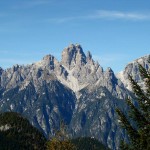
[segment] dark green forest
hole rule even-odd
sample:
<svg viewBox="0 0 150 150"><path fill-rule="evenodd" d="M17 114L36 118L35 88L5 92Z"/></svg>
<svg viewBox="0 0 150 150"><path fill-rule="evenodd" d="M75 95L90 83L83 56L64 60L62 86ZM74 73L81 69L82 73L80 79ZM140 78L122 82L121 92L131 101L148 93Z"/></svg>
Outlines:
<svg viewBox="0 0 150 150"><path fill-rule="evenodd" d="M1 128L0 135L0 149L3 150L32 150L34 149L43 150L46 140L42 133L39 132L36 128L31 125L27 119L23 117L19 114L14 112L7 112L5 113L1 113L0 116L0 130Z"/></svg>
<svg viewBox="0 0 150 150"><path fill-rule="evenodd" d="M81 137L79 138L78 138L71 140L74 145L75 145L77 150L110 150L107 148L96 139L89 137Z"/></svg>

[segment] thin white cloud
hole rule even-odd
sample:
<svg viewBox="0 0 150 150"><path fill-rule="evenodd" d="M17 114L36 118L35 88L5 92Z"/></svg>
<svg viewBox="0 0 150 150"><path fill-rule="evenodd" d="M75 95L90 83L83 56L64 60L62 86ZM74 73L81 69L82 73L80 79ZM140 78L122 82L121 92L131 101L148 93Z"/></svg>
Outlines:
<svg viewBox="0 0 150 150"><path fill-rule="evenodd" d="M44 20L47 22L54 23L64 23L70 21L76 20L80 18L78 17L62 17L60 18L52 18Z"/></svg>
<svg viewBox="0 0 150 150"><path fill-rule="evenodd" d="M102 19L111 20L122 20L135 21L150 20L150 13L144 13L130 12L116 11L102 10L98 10L90 14L78 16L65 17L55 18L51 18L46 20L46 21L54 23L63 23L71 21L84 20L98 20Z"/></svg>
<svg viewBox="0 0 150 150"><path fill-rule="evenodd" d="M91 14L91 18L100 19L102 18L107 19L118 19L133 20L145 20L150 19L150 14L138 13L134 12L130 12L116 11L100 10L99 10L92 16Z"/></svg>

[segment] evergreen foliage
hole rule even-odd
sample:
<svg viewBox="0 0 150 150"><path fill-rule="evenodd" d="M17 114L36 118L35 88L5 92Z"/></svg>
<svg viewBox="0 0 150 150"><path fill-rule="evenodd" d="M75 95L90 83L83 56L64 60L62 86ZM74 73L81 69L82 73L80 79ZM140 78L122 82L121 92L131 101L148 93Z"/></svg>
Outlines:
<svg viewBox="0 0 150 150"><path fill-rule="evenodd" d="M76 150L109 150L109 149L105 147L102 143L100 143L97 139L89 137L78 137L80 138L73 139L71 140L74 145L76 146Z"/></svg>
<svg viewBox="0 0 150 150"><path fill-rule="evenodd" d="M60 124L60 130L59 130L55 132L55 136L50 139L47 143L46 145L47 149L48 150L76 150L76 147L75 146L70 140L67 133L65 124L62 122Z"/></svg>
<svg viewBox="0 0 150 150"><path fill-rule="evenodd" d="M128 116L126 116L118 107L116 110L119 116L119 120L121 121L121 126L126 130L129 137L130 141L128 144L123 141L121 143L120 148L123 150L149 150L150 148L150 70L146 70L143 66L139 64L139 69L141 78L143 81L145 86L144 89L141 88L138 83L134 80L132 76L129 75L129 79L131 83L132 89L136 97L136 100L133 102L130 97L127 99L127 103L130 109ZM150 57L148 61L150 64ZM136 103L137 105L137 106L135 105Z"/></svg>
<svg viewBox="0 0 150 150"><path fill-rule="evenodd" d="M1 113L0 116L0 150L37 150L41 150L45 149L45 144L46 140L44 136L34 127L31 125L27 119L22 117L20 114L13 112L8 112L4 113Z"/></svg>

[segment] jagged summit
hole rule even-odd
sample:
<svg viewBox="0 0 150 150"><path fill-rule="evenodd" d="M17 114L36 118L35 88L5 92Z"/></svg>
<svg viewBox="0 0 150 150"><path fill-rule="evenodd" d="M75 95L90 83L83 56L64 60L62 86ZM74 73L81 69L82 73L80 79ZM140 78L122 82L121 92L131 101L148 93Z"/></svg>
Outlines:
<svg viewBox="0 0 150 150"><path fill-rule="evenodd" d="M138 63L142 65L142 66L148 70L150 67L148 63L148 59L150 56L150 55L145 55L147 56L144 56L133 61L127 64L124 70L118 73L117 76L123 83L128 90L132 90L130 84L130 80L129 82L128 77L129 73L133 78L135 80L139 83L139 85L143 86L143 83L140 77L140 75L138 67Z"/></svg>
<svg viewBox="0 0 150 150"><path fill-rule="evenodd" d="M114 73L112 69L109 67L106 69L106 72Z"/></svg>
<svg viewBox="0 0 150 150"><path fill-rule="evenodd" d="M29 81L33 83L37 91L39 86L41 86L43 81L45 81L48 83L52 80L57 80L74 91L74 92L78 92L82 89L89 86L93 87L93 85L100 86L105 86L109 89L112 89L109 86L108 82L110 78L112 81L115 76L113 72L110 68L104 72L102 67L100 66L98 62L95 62L92 58L92 54L88 51L86 56L80 44L71 44L62 51L62 59L60 63L53 55L48 55L44 56L42 60L38 62L34 63L30 65L20 67L19 65L14 66L3 73L1 70L1 86L3 86L9 89L18 85L22 87L26 87L26 85Z"/></svg>
<svg viewBox="0 0 150 150"><path fill-rule="evenodd" d="M63 50L62 55L62 59L61 63L68 68L71 69L74 67L76 66L74 65L84 65L86 62L86 57L81 46L82 45L76 44L77 45L72 44L70 45L66 48Z"/></svg>
<svg viewBox="0 0 150 150"><path fill-rule="evenodd" d="M92 55L90 51L88 51L87 54L86 58L87 60L88 61L92 60Z"/></svg>

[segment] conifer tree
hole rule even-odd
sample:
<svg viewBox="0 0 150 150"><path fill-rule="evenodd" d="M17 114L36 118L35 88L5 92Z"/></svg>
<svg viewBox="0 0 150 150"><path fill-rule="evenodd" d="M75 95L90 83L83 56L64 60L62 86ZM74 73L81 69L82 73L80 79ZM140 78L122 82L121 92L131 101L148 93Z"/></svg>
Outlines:
<svg viewBox="0 0 150 150"><path fill-rule="evenodd" d="M126 100L129 107L129 112L126 116L118 107L116 110L117 114L118 112L119 119L121 122L121 126L126 130L129 137L129 143L125 143L124 141L121 142L120 149L125 150L149 150L150 148L150 69L148 70L147 70L140 64L138 64L139 68L140 76L144 83L144 88L142 89L139 85L133 78L130 74L129 77L129 79L131 83L131 86L136 98L134 101L134 104L131 98L129 98ZM148 62L150 65L150 58L149 56ZM137 106L135 106L135 103L137 103Z"/></svg>
<svg viewBox="0 0 150 150"><path fill-rule="evenodd" d="M66 132L66 127L62 121L60 124L60 130L59 130L55 132L55 136L50 139L46 144L47 150L76 150L76 147L75 146L71 141L68 136Z"/></svg>

